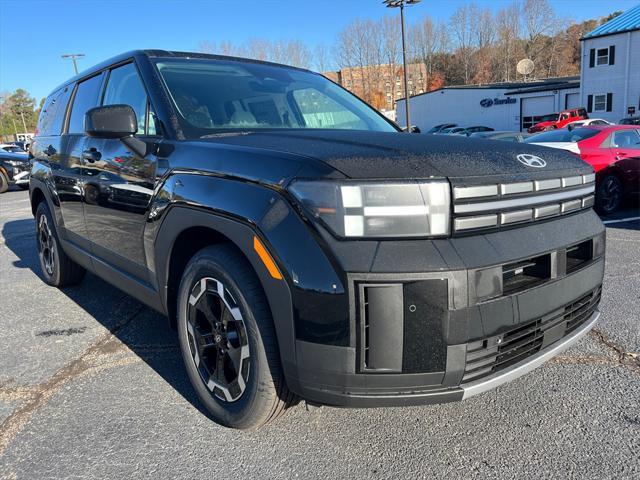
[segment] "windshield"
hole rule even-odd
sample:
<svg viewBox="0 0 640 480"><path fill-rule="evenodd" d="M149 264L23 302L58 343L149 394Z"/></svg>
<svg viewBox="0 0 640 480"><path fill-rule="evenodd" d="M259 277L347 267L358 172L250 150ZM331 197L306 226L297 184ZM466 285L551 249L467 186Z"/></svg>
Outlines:
<svg viewBox="0 0 640 480"><path fill-rule="evenodd" d="M200 59L159 59L156 64L171 97L186 135L190 137L199 137L217 132L265 129L337 129L394 132L398 131L392 124L365 103L320 75L291 68L246 62Z"/></svg>
<svg viewBox="0 0 640 480"><path fill-rule="evenodd" d="M590 138L598 134L600 130L589 128L576 128L572 130L563 129L544 132L530 137L525 140L526 143L539 143L546 142L544 143L567 142L578 142L582 140Z"/></svg>

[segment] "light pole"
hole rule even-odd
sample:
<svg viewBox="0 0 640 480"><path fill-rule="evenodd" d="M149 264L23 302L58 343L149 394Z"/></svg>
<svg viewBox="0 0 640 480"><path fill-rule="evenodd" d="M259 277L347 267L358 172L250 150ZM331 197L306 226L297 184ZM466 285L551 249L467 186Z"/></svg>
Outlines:
<svg viewBox="0 0 640 480"><path fill-rule="evenodd" d="M410 133L411 132L410 119L410 114L408 80L406 54L405 32L404 9L405 5L410 5L419 3L422 0L384 0L383 3L389 8L400 8L402 43L403 66L404 76L405 109L406 119L406 131Z"/></svg>
<svg viewBox="0 0 640 480"><path fill-rule="evenodd" d="M77 62L76 60L85 56L85 54L64 54L60 56L64 59L69 58L71 58L73 65L74 71L77 76L78 73Z"/></svg>

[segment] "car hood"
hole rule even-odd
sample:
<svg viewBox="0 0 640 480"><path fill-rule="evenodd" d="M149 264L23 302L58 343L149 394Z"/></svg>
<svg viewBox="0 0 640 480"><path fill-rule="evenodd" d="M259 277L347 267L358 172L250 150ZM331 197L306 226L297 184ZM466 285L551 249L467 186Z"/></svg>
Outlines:
<svg viewBox="0 0 640 480"><path fill-rule="evenodd" d="M212 135L202 140L219 144L281 152L316 159L332 167L350 178L367 179L386 179L507 175L519 177L557 176L560 170L573 171L585 168L585 164L578 158L561 150L553 150L532 145L454 136L438 136L419 134L370 132L338 130L289 131L259 132L234 135ZM522 163L516 158L521 154L540 155L546 162L546 168L533 168Z"/></svg>

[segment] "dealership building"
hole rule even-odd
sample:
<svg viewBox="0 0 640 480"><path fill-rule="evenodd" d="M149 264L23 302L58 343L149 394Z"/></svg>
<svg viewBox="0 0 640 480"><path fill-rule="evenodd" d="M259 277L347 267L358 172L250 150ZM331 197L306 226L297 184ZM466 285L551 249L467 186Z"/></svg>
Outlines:
<svg viewBox="0 0 640 480"><path fill-rule="evenodd" d="M444 87L433 91L410 97L411 123L424 131L437 124L454 123L464 126L483 125L499 130L517 130L526 129L537 121L540 116L561 110L580 106L580 78L576 76L527 82L512 82L478 85ZM397 101L397 117L400 122L405 118L405 99Z"/></svg>
<svg viewBox="0 0 640 480"><path fill-rule="evenodd" d="M516 131L525 130L539 120L541 116L567 109L579 107L586 107L590 116L617 122L623 117L640 114L640 4L592 31L582 39L581 76L556 78L523 82L511 82L480 85L450 86L410 97L411 123L424 131L437 124L455 123L461 126L484 125L495 129ZM400 124L405 117L405 99L399 99L395 106Z"/></svg>

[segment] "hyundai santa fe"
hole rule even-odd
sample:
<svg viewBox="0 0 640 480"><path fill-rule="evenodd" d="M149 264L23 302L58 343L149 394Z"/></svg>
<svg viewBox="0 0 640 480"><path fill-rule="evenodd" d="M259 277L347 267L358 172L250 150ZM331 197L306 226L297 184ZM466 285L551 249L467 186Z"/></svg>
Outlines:
<svg viewBox="0 0 640 480"><path fill-rule="evenodd" d="M238 429L256 428L277 417L301 398L313 405L348 407L398 406L456 401L476 395L528 372L585 335L597 320L603 274L605 242L603 225L593 210L595 176L591 167L570 153L536 146L486 140L405 133L365 103L319 74L296 68L237 58L165 51L133 51L104 62L55 88L43 105L34 142L30 194L43 279L57 288L78 283L90 271L165 315L177 330L186 373L215 422Z"/></svg>

